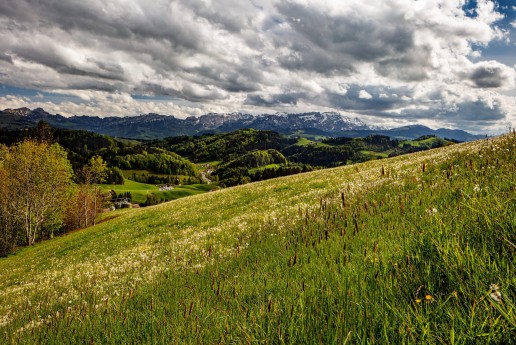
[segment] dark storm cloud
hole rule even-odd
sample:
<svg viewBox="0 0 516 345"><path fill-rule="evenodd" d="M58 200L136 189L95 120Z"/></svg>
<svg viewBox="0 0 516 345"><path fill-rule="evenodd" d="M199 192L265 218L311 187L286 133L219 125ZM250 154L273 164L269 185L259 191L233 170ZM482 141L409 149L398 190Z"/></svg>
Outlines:
<svg viewBox="0 0 516 345"><path fill-rule="evenodd" d="M221 100L226 98L225 95L215 89L211 89L199 87L194 87L191 85L184 85L180 88L174 88L166 87L160 84L150 83L145 83L134 90L134 93L146 95L150 94L155 95L168 96L193 102L196 102L210 100Z"/></svg>
<svg viewBox="0 0 516 345"><path fill-rule="evenodd" d="M109 93L120 91L128 91L128 87L125 87L124 83L115 83L106 81L101 79L95 78L83 77L85 78L78 78L68 82L67 87L73 90L88 91L92 90L104 92Z"/></svg>
<svg viewBox="0 0 516 345"><path fill-rule="evenodd" d="M0 52L0 60L3 61L7 62L11 64L13 63L12 58L12 57L4 53Z"/></svg>
<svg viewBox="0 0 516 345"><path fill-rule="evenodd" d="M231 66L227 64L221 63L217 65L196 67L196 68L187 69L191 79L200 84L211 84L229 92L253 92L261 90L261 84L264 78L263 74L253 61L249 61L239 66Z"/></svg>
<svg viewBox="0 0 516 345"><path fill-rule="evenodd" d="M429 47L422 46L417 49L411 50L411 52L400 56L393 55L382 58L375 64L375 69L380 75L393 77L399 80L408 81L422 81L428 78L428 69L431 64L430 60L431 50Z"/></svg>
<svg viewBox="0 0 516 345"><path fill-rule="evenodd" d="M85 1L21 0L5 0L0 3L0 15L3 14L7 18L15 18L31 28L38 27L42 29L56 27L60 28L67 32L81 31L90 33L104 38L125 39L142 39L167 40L177 49L200 49L199 43L202 41L194 28L181 20L181 13L174 13L177 9L164 5L160 5L158 2L144 6L137 3L107 2L96 0ZM168 14L176 15L179 20L169 20Z"/></svg>
<svg viewBox="0 0 516 345"><path fill-rule="evenodd" d="M81 68L70 66L66 66L62 65L54 67L57 72L64 74L79 76L83 76L92 78L105 79L113 81L124 81L123 70L113 70L102 68L97 64L95 64L97 68Z"/></svg>
<svg viewBox="0 0 516 345"><path fill-rule="evenodd" d="M277 94L266 97L259 95L249 95L246 100L244 104L249 105L264 107L276 106L291 105L296 105L299 100L306 95L295 93L286 93L284 94Z"/></svg>
<svg viewBox="0 0 516 345"><path fill-rule="evenodd" d="M497 66L481 65L476 68L469 76L470 80L474 82L475 86L482 88L498 88L503 86L510 82L510 76L506 73L506 69L502 68L501 66Z"/></svg>
<svg viewBox="0 0 516 345"><path fill-rule="evenodd" d="M227 6L232 6L222 1L213 2L212 6L206 6L206 4L202 2L192 1L191 2L185 1L195 14L201 18L205 19L216 26L230 32L237 33L246 28L247 26L247 19L245 15L241 15L227 10Z"/></svg>

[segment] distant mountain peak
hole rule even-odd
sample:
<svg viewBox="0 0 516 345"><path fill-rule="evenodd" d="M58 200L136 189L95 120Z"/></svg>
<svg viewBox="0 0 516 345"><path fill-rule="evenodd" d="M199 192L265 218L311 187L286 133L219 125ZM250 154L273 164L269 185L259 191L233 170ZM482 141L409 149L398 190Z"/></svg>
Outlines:
<svg viewBox="0 0 516 345"><path fill-rule="evenodd" d="M434 130L422 125L412 125L391 129L384 129L368 125L356 117L352 118L336 112L317 112L264 114L254 115L239 112L227 113L209 113L198 117L192 116L183 119L172 116L152 113L129 117L113 117L81 116L64 117L60 115L53 115L40 108L32 110L25 107L17 109L7 109L0 112L0 128L22 128L35 125L42 120L55 127L61 127L71 129L87 130L112 136L139 139L152 139L184 135L196 135L206 133L223 133L245 128L252 128L256 130L269 130L284 134L305 134L317 136L348 137L363 137L373 134L380 134L400 138L417 138L423 135L436 135L462 141L474 140L480 138L464 131L445 129Z"/></svg>
<svg viewBox="0 0 516 345"><path fill-rule="evenodd" d="M31 114L32 110L26 107L22 107L22 108L13 109L9 109L9 108L2 111L5 113L17 116L27 116Z"/></svg>

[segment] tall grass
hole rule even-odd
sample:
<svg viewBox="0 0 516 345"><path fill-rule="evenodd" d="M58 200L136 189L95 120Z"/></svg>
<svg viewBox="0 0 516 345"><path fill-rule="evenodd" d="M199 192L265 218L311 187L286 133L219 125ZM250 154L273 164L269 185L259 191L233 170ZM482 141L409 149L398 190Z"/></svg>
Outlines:
<svg viewBox="0 0 516 345"><path fill-rule="evenodd" d="M516 210L516 136L510 136L398 158L281 179L221 191L123 215L89 230L27 249L0 262L2 282L0 286L0 343L174 343L367 344L511 344L516 338L515 292ZM34 280L26 276L27 269L18 267L22 262L46 273ZM50 285L40 290L35 284Z"/></svg>

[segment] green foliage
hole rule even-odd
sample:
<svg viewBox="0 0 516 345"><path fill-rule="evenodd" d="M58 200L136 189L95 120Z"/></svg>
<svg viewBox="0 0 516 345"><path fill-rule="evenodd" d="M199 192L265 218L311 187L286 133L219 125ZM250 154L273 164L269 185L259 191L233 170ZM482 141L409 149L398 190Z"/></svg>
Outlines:
<svg viewBox="0 0 516 345"><path fill-rule="evenodd" d="M105 179L105 183L110 184L124 185L124 176L122 171L117 167L112 167L107 169L106 177Z"/></svg>
<svg viewBox="0 0 516 345"><path fill-rule="evenodd" d="M45 238L51 238L62 230L65 209L71 196L73 187L72 178L72 170L63 148L56 144L50 145L44 142L38 142L27 140L8 148L1 148L0 161L0 215L0 255L4 255L15 247L23 245L32 245Z"/></svg>
<svg viewBox="0 0 516 345"><path fill-rule="evenodd" d="M286 158L279 152L273 149L269 150L253 151L238 157L235 159L226 163L219 165L213 174L217 176L221 184L226 186L230 186L247 183L251 182L250 170L255 168L268 166L274 164L287 164L288 162Z"/></svg>
<svg viewBox="0 0 516 345"><path fill-rule="evenodd" d="M194 162L219 161L230 161L235 159L239 156L246 154L251 151L272 149L279 150L288 145L295 143L295 139L289 139L275 132L269 131L260 131L249 129L243 129L231 133L214 135L207 135L191 137L182 136L184 137L166 138L161 141L152 141L146 145L166 148L166 149L177 153L190 159Z"/></svg>
<svg viewBox="0 0 516 345"><path fill-rule="evenodd" d="M313 166L330 167L344 165L353 157L354 151L348 146L325 146L313 143L315 144L302 146L296 145L290 146L282 151L288 158L290 161L299 163L308 164Z"/></svg>
<svg viewBox="0 0 516 345"><path fill-rule="evenodd" d="M161 199L157 194L153 193L148 193L144 205L145 206L150 206L159 204L161 201Z"/></svg>
<svg viewBox="0 0 516 345"><path fill-rule="evenodd" d="M250 171L250 175L251 181L260 181L278 177L292 175L300 173L312 171L313 169L310 165L300 164L284 164L286 165L266 166L260 169L255 169Z"/></svg>
<svg viewBox="0 0 516 345"><path fill-rule="evenodd" d="M133 154L122 156L117 156L114 160L114 164L124 170L136 169L141 170L148 170L159 173L174 175L199 176L199 171L195 165L178 155L174 153L162 151L158 153L148 153L144 151L142 154Z"/></svg>
<svg viewBox="0 0 516 345"><path fill-rule="evenodd" d="M219 169L227 167L227 168L240 167L249 168L247 169L260 167L272 164L286 164L287 160L281 153L276 150L271 149L269 150L263 150L253 151L240 156L234 160L227 163L219 166Z"/></svg>

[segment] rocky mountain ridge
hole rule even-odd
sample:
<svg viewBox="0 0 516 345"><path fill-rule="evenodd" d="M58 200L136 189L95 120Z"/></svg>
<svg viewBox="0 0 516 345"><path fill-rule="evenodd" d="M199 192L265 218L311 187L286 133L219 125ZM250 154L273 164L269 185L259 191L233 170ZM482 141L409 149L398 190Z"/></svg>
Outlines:
<svg viewBox="0 0 516 345"><path fill-rule="evenodd" d="M385 130L372 128L358 118L351 118L335 112L312 112L296 114L284 113L254 115L239 113L211 113L197 117L191 116L184 119L152 113L128 117L114 117L78 116L67 117L57 114L51 114L40 108L32 110L26 107L17 109L6 109L0 112L0 128L16 129L34 126L40 121L44 121L55 127L82 130L87 130L116 137L140 139L152 139L184 135L200 135L208 133L221 133L230 132L244 128L252 128L258 130L270 130L285 134L296 134L333 137L343 136L352 137L364 137L371 134L381 134L401 138L416 138L423 135L435 135L461 141L468 141L477 139L481 137L459 130L440 129L434 130L420 125L406 126L394 129Z"/></svg>

